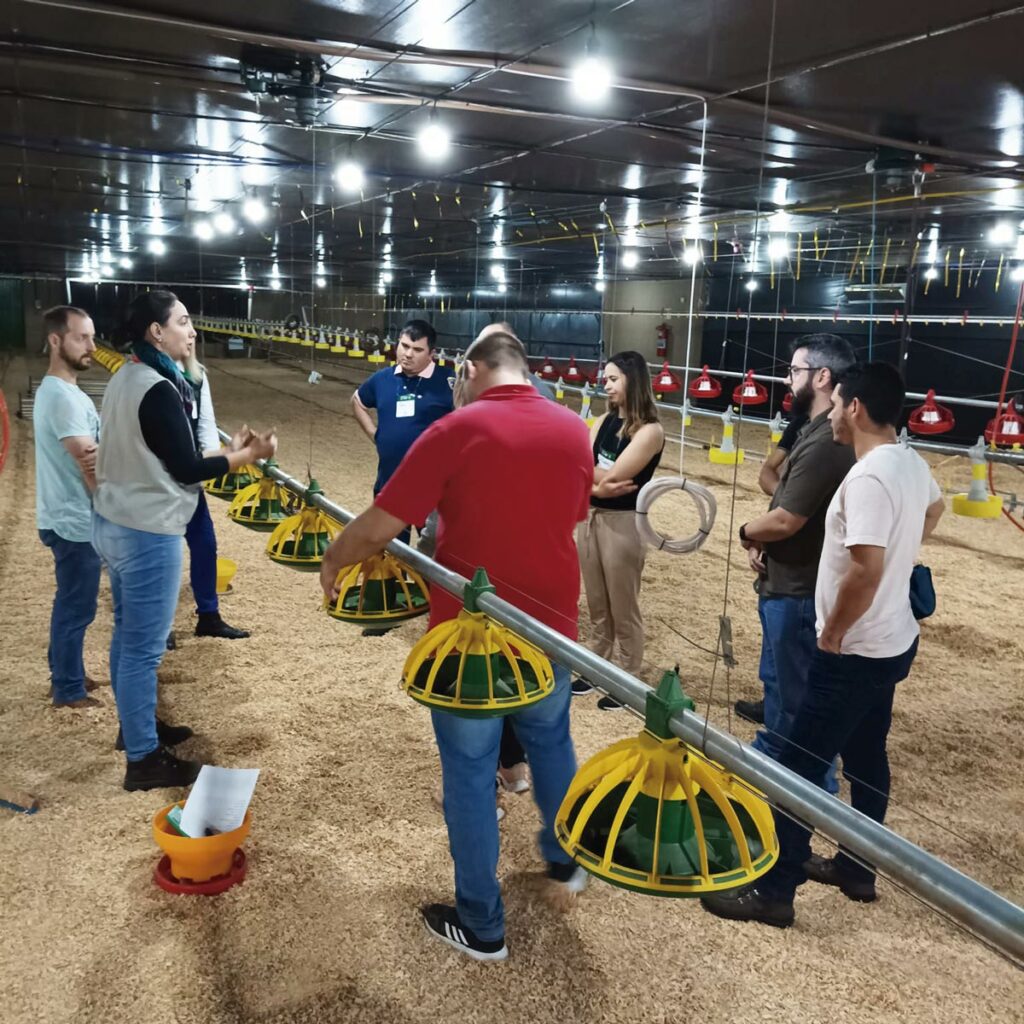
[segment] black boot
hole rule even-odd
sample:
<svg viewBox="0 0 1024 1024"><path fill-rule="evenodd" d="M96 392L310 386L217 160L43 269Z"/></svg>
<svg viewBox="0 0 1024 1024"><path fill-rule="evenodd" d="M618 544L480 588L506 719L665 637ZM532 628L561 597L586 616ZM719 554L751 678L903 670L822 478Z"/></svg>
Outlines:
<svg viewBox="0 0 1024 1024"><path fill-rule="evenodd" d="M160 744L165 747L173 747L183 742L193 736L193 730L187 726L173 726L157 718L156 723L157 738ZM120 727L115 744L115 750L124 751L123 733Z"/></svg>
<svg viewBox="0 0 1024 1024"><path fill-rule="evenodd" d="M757 701L753 701L739 700L735 702L734 709L737 716L755 724L764 724L764 699Z"/></svg>
<svg viewBox="0 0 1024 1024"><path fill-rule="evenodd" d="M200 762L180 759L163 747L159 747L140 761L128 761L123 786L126 791L143 791L159 788L182 787L190 785L195 781L201 768Z"/></svg>
<svg viewBox="0 0 1024 1024"><path fill-rule="evenodd" d="M235 640L247 638L251 635L248 631L232 627L222 619L219 612L198 613L198 620L195 630L195 637L212 637Z"/></svg>

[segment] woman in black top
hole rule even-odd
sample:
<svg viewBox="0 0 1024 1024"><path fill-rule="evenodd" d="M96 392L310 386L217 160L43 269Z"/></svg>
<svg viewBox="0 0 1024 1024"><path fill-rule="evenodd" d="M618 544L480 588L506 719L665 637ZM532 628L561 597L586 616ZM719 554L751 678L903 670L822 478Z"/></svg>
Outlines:
<svg viewBox="0 0 1024 1024"><path fill-rule="evenodd" d="M591 622L590 650L637 676L642 670L645 633L638 598L647 548L636 527L636 493L654 474L664 446L664 432L659 420L645 357L636 352L624 352L611 356L605 368L605 389L609 410L594 423L591 431L595 464L590 517L578 527L577 544ZM590 683L581 678L573 683L573 694L589 693ZM606 696L597 703L602 710L615 710L622 705ZM618 657L612 657L617 645Z"/></svg>

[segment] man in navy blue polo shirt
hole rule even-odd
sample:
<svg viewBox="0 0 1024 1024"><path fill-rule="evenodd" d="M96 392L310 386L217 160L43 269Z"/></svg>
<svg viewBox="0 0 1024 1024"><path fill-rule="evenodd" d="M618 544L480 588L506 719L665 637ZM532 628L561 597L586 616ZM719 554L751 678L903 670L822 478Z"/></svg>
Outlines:
<svg viewBox="0 0 1024 1024"><path fill-rule="evenodd" d="M373 491L375 497L395 472L409 448L431 424L453 410L454 371L436 366L432 357L436 342L436 332L431 324L423 320L413 319L404 326L398 340L395 366L378 370L361 385L352 398L353 412L361 428L374 443L378 453L378 471ZM376 410L377 419L375 424L369 410Z"/></svg>

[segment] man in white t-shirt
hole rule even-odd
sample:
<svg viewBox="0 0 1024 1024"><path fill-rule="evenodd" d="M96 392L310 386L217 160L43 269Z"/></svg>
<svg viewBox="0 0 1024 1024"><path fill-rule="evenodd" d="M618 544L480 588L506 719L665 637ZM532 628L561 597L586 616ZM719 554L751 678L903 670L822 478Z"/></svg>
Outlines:
<svg viewBox="0 0 1024 1024"><path fill-rule="evenodd" d="M95 686L86 677L83 660L84 635L95 616L100 575L100 561L91 544L92 492L95 488L95 467L100 418L92 401L77 385L77 374L89 368L95 347L93 322L85 311L71 306L57 306L42 315L49 354L49 368L34 396L33 419L35 442L37 524L40 540L54 553L57 589L51 616L48 656L54 706L80 708L100 704L86 692Z"/></svg>
<svg viewBox="0 0 1024 1024"><path fill-rule="evenodd" d="M811 666L806 699L795 717L780 763L813 782L821 778L821 767L839 754L850 785L852 806L881 824L885 818L890 780L886 745L896 684L908 675L917 650L919 630L910 605L909 580L921 544L933 531L944 509L941 494L926 462L913 450L898 443L896 431L906 393L898 371L888 364L877 362L856 366L846 373L835 390L830 420L836 441L853 445L857 461L836 492L828 509L815 595L818 648ZM793 902L796 888L808 878L837 887L850 899L865 903L875 899L875 872L841 851L834 859L812 856L808 829L782 813L774 814L780 850L778 863L753 886L702 900L706 909L719 916L786 927L794 920Z"/></svg>

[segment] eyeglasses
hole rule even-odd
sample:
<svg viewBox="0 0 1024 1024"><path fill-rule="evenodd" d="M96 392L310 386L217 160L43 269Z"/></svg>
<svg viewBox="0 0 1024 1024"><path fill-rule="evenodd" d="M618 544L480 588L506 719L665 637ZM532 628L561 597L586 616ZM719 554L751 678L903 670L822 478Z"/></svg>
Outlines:
<svg viewBox="0 0 1024 1024"><path fill-rule="evenodd" d="M820 366L806 366L806 367L790 365L789 368L789 376L794 376L798 373L808 371L813 372L825 368Z"/></svg>

